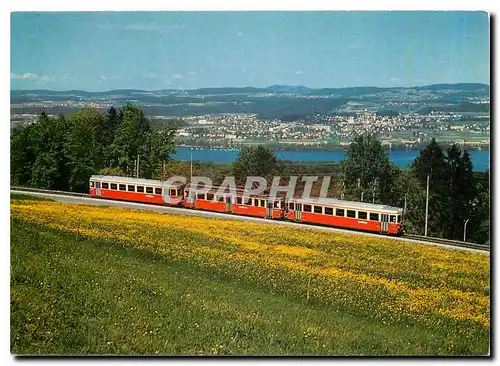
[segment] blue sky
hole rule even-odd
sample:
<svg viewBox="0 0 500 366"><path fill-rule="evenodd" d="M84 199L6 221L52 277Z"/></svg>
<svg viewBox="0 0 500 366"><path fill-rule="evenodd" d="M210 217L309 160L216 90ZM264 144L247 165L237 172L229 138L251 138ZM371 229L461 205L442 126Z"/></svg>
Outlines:
<svg viewBox="0 0 500 366"><path fill-rule="evenodd" d="M487 13L481 12L136 12L36 13L18 12L11 15L11 89L79 89L94 91L127 88L155 90L175 88L190 89L203 87L246 86L264 87L275 84L304 85L310 87L381 86L403 86L439 83L474 82L489 83L489 21Z"/></svg>

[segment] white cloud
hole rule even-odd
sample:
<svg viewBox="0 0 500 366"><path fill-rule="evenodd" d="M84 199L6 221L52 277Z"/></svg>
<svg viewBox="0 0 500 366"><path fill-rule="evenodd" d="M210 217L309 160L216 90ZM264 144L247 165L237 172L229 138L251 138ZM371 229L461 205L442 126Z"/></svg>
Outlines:
<svg viewBox="0 0 500 366"><path fill-rule="evenodd" d="M174 79L182 79L183 77L183 75L181 74L175 73L177 74L173 74L172 77Z"/></svg>
<svg viewBox="0 0 500 366"><path fill-rule="evenodd" d="M99 79L102 80L113 80L117 78L116 76L112 76L105 74L101 74L100 76L99 74Z"/></svg>
<svg viewBox="0 0 500 366"><path fill-rule="evenodd" d="M401 79L397 77L392 77L388 80L392 83L397 83L401 82Z"/></svg>
<svg viewBox="0 0 500 366"><path fill-rule="evenodd" d="M298 70L294 73L298 75L299 75L303 73L303 71L302 70Z"/></svg>
<svg viewBox="0 0 500 366"><path fill-rule="evenodd" d="M22 74L10 73L10 77L11 79L20 80L25 80L34 81L38 83L51 82L55 81L55 79L56 78L45 75L39 75L32 73L24 73Z"/></svg>
<svg viewBox="0 0 500 366"><path fill-rule="evenodd" d="M197 76L198 73L195 71L191 71L187 74L190 76Z"/></svg>
<svg viewBox="0 0 500 366"><path fill-rule="evenodd" d="M242 36L244 34L242 32L238 32L237 34L238 36Z"/></svg>

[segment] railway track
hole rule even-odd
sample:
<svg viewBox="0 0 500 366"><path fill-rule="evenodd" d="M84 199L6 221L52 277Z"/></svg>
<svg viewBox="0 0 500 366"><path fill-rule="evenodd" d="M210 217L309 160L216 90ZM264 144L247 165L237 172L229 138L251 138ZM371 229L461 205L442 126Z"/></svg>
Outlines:
<svg viewBox="0 0 500 366"><path fill-rule="evenodd" d="M416 235L407 234L403 236L406 237L405 238L436 243L454 246L474 249L486 251L490 251L490 246L485 244L480 244L476 243L468 242L453 240L439 238Z"/></svg>
<svg viewBox="0 0 500 366"><path fill-rule="evenodd" d="M330 228L334 230L374 236L382 236L386 238L397 239L415 242L434 244L451 247L471 249L475 251L490 252L490 246L485 244L480 244L439 238L408 234L401 237L390 237L373 233L363 233L356 231L346 230L348 229ZM35 194L76 197L91 199L91 195L84 193L80 193L32 188L22 187L11 187L11 192L16 193L23 193L23 192ZM189 209L175 208L178 213L187 213L194 211ZM293 222L295 223L288 223L294 226L310 227L312 226ZM216 213L217 216L230 216L227 218L234 218L235 216L230 214ZM269 223L269 220L252 218L248 218L253 221L256 220ZM155 205L148 205L155 208ZM277 223L282 221L272 221ZM149 204L141 204L141 206L145 205ZM325 227L317 227L321 229Z"/></svg>

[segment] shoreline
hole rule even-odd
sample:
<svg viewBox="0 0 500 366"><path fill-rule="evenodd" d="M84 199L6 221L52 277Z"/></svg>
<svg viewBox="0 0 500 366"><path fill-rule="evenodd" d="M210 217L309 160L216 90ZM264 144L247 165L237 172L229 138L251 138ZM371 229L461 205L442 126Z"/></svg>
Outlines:
<svg viewBox="0 0 500 366"><path fill-rule="evenodd" d="M270 148L275 151L308 151L313 152L318 151L325 152L332 151L330 152L347 151L349 145L341 146L323 147L317 146L313 146L305 148L304 146L295 146L281 147L269 146L265 144L249 144L245 146L255 146L262 145ZM240 151L243 147L239 146L235 147L210 146L206 145L198 145L176 144L176 147L199 149L205 149L227 151ZM420 151L424 149L426 145L416 146L409 148L398 145L388 148L387 145L383 145L384 151ZM490 146L485 147L471 146L465 145L463 150L472 151L490 151ZM437 144L444 150L451 146L451 144Z"/></svg>

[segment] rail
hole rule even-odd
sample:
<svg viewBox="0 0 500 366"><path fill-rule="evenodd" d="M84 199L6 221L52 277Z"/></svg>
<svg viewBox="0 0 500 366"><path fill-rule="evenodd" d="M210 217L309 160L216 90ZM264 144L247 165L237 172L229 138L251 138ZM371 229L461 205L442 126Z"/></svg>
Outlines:
<svg viewBox="0 0 500 366"><path fill-rule="evenodd" d="M490 245L459 241L440 238L408 234L406 234L402 237L409 239L452 246L468 248L473 249L486 251L490 252ZM40 189L36 188L22 187L17 187L13 186L10 190L20 191L42 193L49 195L54 194L69 196L84 197L90 197L90 195L85 193L80 193L63 191Z"/></svg>
<svg viewBox="0 0 500 366"><path fill-rule="evenodd" d="M26 187L19 187L13 186L9 189L17 191L33 192L49 194L55 194L68 196L85 197L89 197L90 195L85 193L69 192L65 191L51 190L42 189Z"/></svg>
<svg viewBox="0 0 500 366"><path fill-rule="evenodd" d="M481 250L486 251L490 251L490 245L484 244L480 244L476 243L453 240L446 239L433 237L429 237L418 235L413 235L407 234L403 237L410 239L435 243L467 248Z"/></svg>

